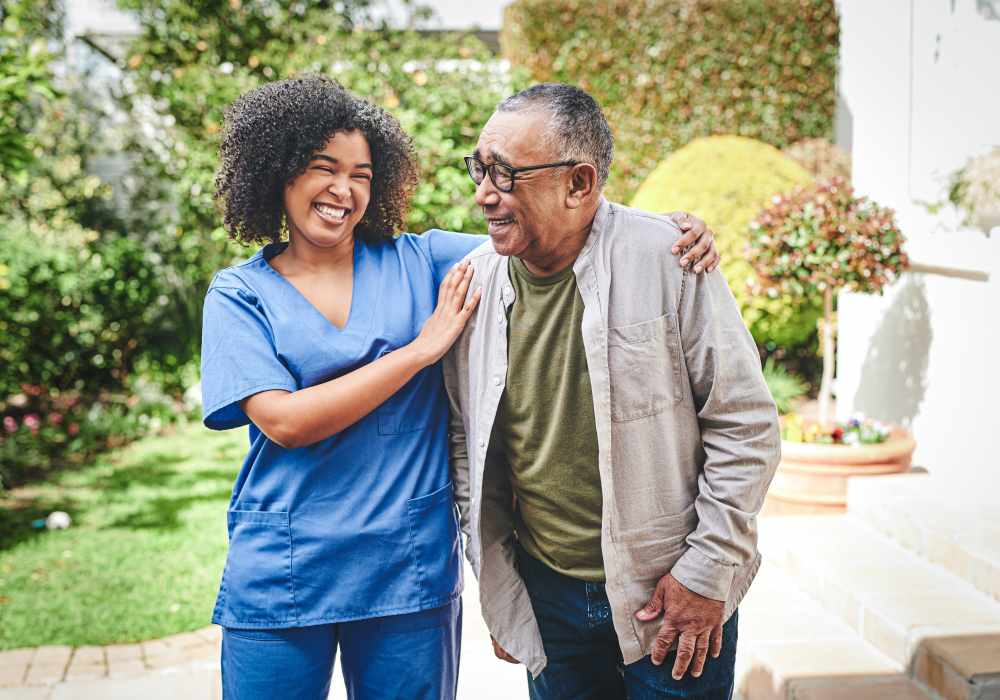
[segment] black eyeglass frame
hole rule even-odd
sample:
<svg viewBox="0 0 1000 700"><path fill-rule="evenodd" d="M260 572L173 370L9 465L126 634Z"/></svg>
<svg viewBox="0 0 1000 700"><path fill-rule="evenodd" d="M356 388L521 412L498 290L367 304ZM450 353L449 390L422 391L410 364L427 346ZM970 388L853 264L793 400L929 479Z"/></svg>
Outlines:
<svg viewBox="0 0 1000 700"><path fill-rule="evenodd" d="M464 157L468 173L477 187L482 181L477 182L473 172L473 164L478 164L483 168L493 185L501 192L508 193L513 191L518 173L555 167L572 166L579 165L580 161L570 160L530 166L516 167L494 162L488 165L475 156L470 155ZM502 168L510 173L510 187L506 189L498 184L494 175L496 168Z"/></svg>

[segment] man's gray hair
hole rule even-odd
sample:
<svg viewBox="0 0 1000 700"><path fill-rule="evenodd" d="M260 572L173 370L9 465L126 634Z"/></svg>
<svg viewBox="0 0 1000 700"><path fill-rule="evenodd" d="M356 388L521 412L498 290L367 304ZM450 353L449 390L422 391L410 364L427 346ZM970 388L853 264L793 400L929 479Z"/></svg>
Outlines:
<svg viewBox="0 0 1000 700"><path fill-rule="evenodd" d="M574 86L558 83L544 83L533 86L503 100L497 108L497 112L512 112L538 109L547 111L550 117L544 137L550 141L560 160L573 160L592 164L597 170L599 187L603 187L607 181L613 156L613 137L606 119L597 102L586 92Z"/></svg>

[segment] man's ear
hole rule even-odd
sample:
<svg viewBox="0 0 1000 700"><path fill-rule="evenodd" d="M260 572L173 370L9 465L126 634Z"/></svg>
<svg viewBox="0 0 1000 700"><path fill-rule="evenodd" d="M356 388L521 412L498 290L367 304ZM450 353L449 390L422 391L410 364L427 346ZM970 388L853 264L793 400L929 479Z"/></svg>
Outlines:
<svg viewBox="0 0 1000 700"><path fill-rule="evenodd" d="M595 167L588 163L581 163L572 167L570 175L570 186L566 198L566 206L571 209L578 208L596 192L598 187L598 174Z"/></svg>

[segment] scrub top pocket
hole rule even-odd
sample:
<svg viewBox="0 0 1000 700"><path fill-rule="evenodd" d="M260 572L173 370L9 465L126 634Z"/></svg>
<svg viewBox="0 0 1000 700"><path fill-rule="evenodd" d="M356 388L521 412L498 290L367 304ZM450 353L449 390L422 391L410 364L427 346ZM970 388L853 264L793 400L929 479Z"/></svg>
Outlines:
<svg viewBox="0 0 1000 700"><path fill-rule="evenodd" d="M407 508L410 525L410 535L413 546L419 581L423 592L422 601L425 605L442 604L460 592L462 584L460 572L461 552L458 523L454 503L452 482L448 482L445 486L425 496L408 500ZM446 572L457 572L456 576L440 576Z"/></svg>
<svg viewBox="0 0 1000 700"><path fill-rule="evenodd" d="M377 409L378 431L379 435L396 435L423 430L429 427L432 416L433 406L431 402L433 381L430 374L433 368L429 367L420 371L406 384Z"/></svg>
<svg viewBox="0 0 1000 700"><path fill-rule="evenodd" d="M227 625L271 625L291 623L297 619L291 573L292 544L288 512L274 511L230 510L228 514L230 545L222 583L223 594L220 600L222 618Z"/></svg>

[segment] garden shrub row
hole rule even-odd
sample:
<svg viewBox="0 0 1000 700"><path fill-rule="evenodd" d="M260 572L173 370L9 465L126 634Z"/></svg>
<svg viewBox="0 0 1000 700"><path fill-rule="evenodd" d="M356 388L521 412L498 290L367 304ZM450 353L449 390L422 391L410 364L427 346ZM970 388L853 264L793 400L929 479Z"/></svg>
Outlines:
<svg viewBox="0 0 1000 700"><path fill-rule="evenodd" d="M575 83L594 95L605 110L616 136L616 155L608 192L614 199L627 200L661 159L699 136L734 134L756 138L780 148L806 137L830 137L832 133L839 40L839 26L834 0L631 0L517 0L507 8L501 38L503 51L513 64L526 68L534 80Z"/></svg>

